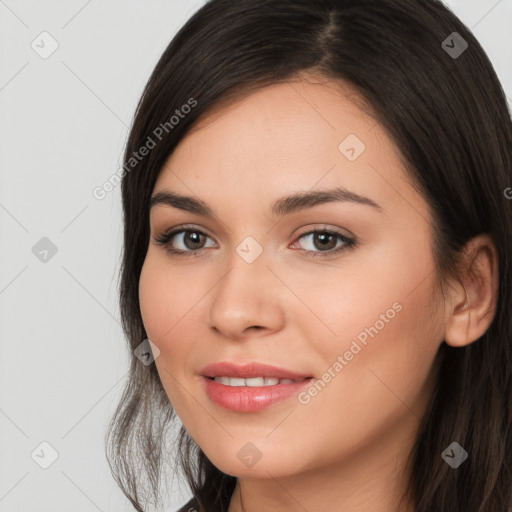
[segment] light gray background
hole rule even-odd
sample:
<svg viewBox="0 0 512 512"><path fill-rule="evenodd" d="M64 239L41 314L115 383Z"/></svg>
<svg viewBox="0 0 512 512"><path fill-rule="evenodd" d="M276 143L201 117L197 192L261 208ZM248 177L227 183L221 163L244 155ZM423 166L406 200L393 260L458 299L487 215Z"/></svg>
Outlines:
<svg viewBox="0 0 512 512"><path fill-rule="evenodd" d="M119 398L127 371L128 357L120 325L117 303L117 284L122 236L120 187L116 187L103 201L94 198L91 191L104 182L119 168L131 118L145 82L165 47L178 29L205 0L78 0L56 1L0 0L0 292L0 512L133 511L115 484L105 458L103 441L107 422ZM451 0L447 3L473 31L491 57L512 105L512 0ZM58 49L45 60L30 45L45 30L58 42ZM42 237L50 238L58 252L46 262L40 261L31 250ZM173 483L169 510L173 511L190 497L186 484ZM38 446L46 440L60 455L48 469L42 469L30 456L35 449L40 461L49 456L49 450Z"/></svg>

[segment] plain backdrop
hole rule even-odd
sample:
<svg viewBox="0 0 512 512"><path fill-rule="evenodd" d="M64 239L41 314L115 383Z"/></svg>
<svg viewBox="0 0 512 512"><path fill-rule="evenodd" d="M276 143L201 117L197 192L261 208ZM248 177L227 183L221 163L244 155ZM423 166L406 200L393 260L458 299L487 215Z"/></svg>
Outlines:
<svg viewBox="0 0 512 512"><path fill-rule="evenodd" d="M64 1L0 0L0 343L0 512L104 512L133 510L113 481L104 453L105 428L120 395L127 373L128 354L119 321L117 280L122 242L122 217L119 185L101 201L92 196L93 188L100 186L118 169L134 110L149 74L177 30L205 0L68 0ZM472 29L493 62L512 106L512 0L453 0L446 3ZM174 511L190 497L188 486L173 479L168 510Z"/></svg>

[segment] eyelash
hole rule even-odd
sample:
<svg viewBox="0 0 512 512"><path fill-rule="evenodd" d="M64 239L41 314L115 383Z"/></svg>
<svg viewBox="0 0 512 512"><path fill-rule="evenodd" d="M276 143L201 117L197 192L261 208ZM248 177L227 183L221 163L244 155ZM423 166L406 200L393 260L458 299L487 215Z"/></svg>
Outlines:
<svg viewBox="0 0 512 512"><path fill-rule="evenodd" d="M187 257L199 257L206 249L187 250L185 251L172 248L170 243L177 234L191 232L211 238L201 231L192 227L181 226L164 233L154 240L159 246L164 246L167 251L173 255ZM331 249L326 251L311 251L303 249L298 249L307 257L327 257L357 246L356 241L335 230L329 229L315 229L302 234L295 240L297 240L313 234L326 234L335 236L344 243L343 245L335 249Z"/></svg>

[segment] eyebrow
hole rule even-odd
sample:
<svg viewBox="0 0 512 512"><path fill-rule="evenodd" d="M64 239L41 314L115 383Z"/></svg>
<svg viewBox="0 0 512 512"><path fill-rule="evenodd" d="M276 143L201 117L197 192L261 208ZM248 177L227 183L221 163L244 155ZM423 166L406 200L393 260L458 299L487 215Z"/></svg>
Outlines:
<svg viewBox="0 0 512 512"><path fill-rule="evenodd" d="M289 196L278 199L274 204L272 208L273 215L282 216L295 212L310 208L322 204L334 202L347 202L356 203L372 207L382 212L383 208L371 199L357 194L342 187L333 189L296 193ZM163 205L172 207L200 215L213 218L215 216L213 210L204 202L193 197L181 195L165 190L154 195L150 201L150 209L157 205Z"/></svg>

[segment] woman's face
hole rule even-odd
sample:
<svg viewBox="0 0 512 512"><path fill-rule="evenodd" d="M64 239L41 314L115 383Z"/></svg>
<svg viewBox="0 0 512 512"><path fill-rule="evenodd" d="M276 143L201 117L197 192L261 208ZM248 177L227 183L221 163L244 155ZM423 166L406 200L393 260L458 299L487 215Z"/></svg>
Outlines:
<svg viewBox="0 0 512 512"><path fill-rule="evenodd" d="M340 469L378 455L380 461L391 461L410 447L432 387L432 364L444 334L444 315L434 307L439 298L435 285L431 217L425 201L411 185L397 151L379 124L356 106L346 95L351 91L330 81L322 84L298 81L263 88L197 126L178 146L160 173L153 194L164 193L191 198L183 199L160 196L150 210L151 237L140 279L141 312L148 337L161 351L155 362L165 391L186 429L213 463L225 473L242 477L282 477L336 465ZM207 365L224 362L242 366L257 363L281 368L275 372L254 366L254 372L237 374L257 379L214 382L207 377L237 375L228 368L204 370ZM269 377L285 377L284 369L296 377L311 377L303 382L275 384ZM178 231L164 246L155 241L173 230Z"/></svg>

